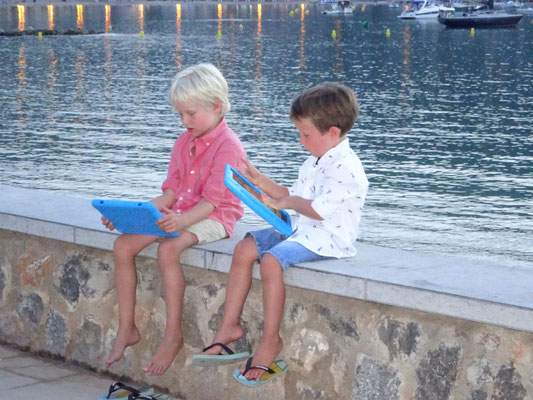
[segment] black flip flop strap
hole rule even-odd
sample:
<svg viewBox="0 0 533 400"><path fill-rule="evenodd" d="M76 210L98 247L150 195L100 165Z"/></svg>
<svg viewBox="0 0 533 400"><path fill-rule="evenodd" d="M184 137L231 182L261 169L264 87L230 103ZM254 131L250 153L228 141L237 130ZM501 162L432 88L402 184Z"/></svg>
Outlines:
<svg viewBox="0 0 533 400"><path fill-rule="evenodd" d="M128 396L128 400L157 400L156 398L148 395L136 394L131 394Z"/></svg>
<svg viewBox="0 0 533 400"><path fill-rule="evenodd" d="M234 352L227 346L222 343L214 343L207 347L202 350L204 352L210 349L215 346L219 346L230 355L234 354Z"/></svg>
<svg viewBox="0 0 533 400"><path fill-rule="evenodd" d="M109 393L108 391L107 399L110 399L110 397L112 393L121 389L128 391L132 394L137 395L141 394L140 393L137 389L131 387L124 384L120 382L116 382L112 384L111 384L109 388Z"/></svg>
<svg viewBox="0 0 533 400"><path fill-rule="evenodd" d="M259 365L255 366L251 366L251 365L253 358L254 357L252 357L247 360L245 371L241 374L244 376L247 372L253 369L259 369L267 372L271 374L275 374L275 371L267 367Z"/></svg>

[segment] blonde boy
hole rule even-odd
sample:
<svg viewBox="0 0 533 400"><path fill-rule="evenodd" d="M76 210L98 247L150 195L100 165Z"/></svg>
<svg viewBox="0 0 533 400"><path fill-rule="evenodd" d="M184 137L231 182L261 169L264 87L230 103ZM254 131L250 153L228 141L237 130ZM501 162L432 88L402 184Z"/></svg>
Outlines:
<svg viewBox="0 0 533 400"><path fill-rule="evenodd" d="M167 178L162 185L162 194L150 201L165 215L158 222L159 228L166 232L179 232L178 237L169 237L162 240L158 247L158 258L166 308L166 324L163 339L155 353L144 369L147 374L160 375L166 371L183 345L181 322L185 284L180 262L180 255L186 249L196 244L209 243L226 237L231 234L237 220L242 217L243 209L239 201L222 183L226 163L241 165L246 153L239 139L226 123L224 117L230 108L227 83L218 69L210 64L198 64L182 71L173 78L169 96L170 101L179 114L186 131L179 136L174 145L171 155ZM114 245L115 271L119 316L119 325L112 351L106 362L107 367L120 360L126 347L136 344L141 337L134 320L137 281L135 258L140 251L157 240L158 236L123 234L118 237ZM103 222L111 231L115 226L103 217Z"/></svg>

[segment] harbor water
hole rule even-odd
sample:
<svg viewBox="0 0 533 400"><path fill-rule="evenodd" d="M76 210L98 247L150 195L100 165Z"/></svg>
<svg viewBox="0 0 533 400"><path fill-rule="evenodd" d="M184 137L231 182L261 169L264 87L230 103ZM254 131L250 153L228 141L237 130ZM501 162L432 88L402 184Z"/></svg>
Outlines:
<svg viewBox="0 0 533 400"><path fill-rule="evenodd" d="M205 60L218 66L229 82L231 109L227 117L228 124L240 137L252 162L278 182L288 185L296 178L298 167L307 155L288 116L291 100L303 89L325 80L341 81L356 90L360 103L360 116L349 136L351 145L362 161L371 184L363 214L361 241L378 245L490 261L513 268L533 268L533 21L526 15L515 28L491 30L449 30L436 21L402 21L396 17L402 10L381 5L358 5L351 16L322 15L323 5L292 3L216 3L76 4L65 3L54 5L0 6L0 32L87 30L94 34L74 35L46 35L0 36L0 183L92 198L114 198L147 200L159 193L173 143L183 127L167 99L170 80L178 70ZM243 220L252 224L261 221L248 209Z"/></svg>

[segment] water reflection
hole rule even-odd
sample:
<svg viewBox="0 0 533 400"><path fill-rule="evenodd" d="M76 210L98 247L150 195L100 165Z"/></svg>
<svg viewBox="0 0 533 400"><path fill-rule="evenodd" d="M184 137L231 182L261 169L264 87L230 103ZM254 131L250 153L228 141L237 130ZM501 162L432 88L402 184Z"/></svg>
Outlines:
<svg viewBox="0 0 533 400"><path fill-rule="evenodd" d="M179 36L181 36L181 4L176 4L176 31Z"/></svg>
<svg viewBox="0 0 533 400"><path fill-rule="evenodd" d="M2 62L0 66L0 183L49 189L95 197L148 198L157 194L165 174L170 150L176 136L178 119L166 99L170 78L185 66L202 61L213 61L228 79L232 108L227 121L242 139L251 160L280 183L291 184L306 154L288 117L290 102L302 89L323 80L341 80L357 90L362 112L349 140L365 165L371 185L363 220L363 240L380 245L490 259L508 265L531 264L533 169L533 86L533 23L520 23L516 29L478 32L474 36L444 29L438 24L400 21L389 7L369 6L350 17L339 18L320 14L322 5L298 3L299 17L288 15L295 4L191 3L151 4L145 9L136 5L84 5L79 14L77 5L34 6L27 14L24 7L0 7L0 29L15 31L22 29L73 29L81 18L85 28L114 34L51 37L40 42L29 36L2 39ZM244 217L247 222L259 221L249 210ZM139 29L151 32L143 41L138 36ZM391 28L391 38L384 39L385 27ZM331 38L331 30L336 29L337 40ZM217 40L214 30L225 33Z"/></svg>
<svg viewBox="0 0 533 400"><path fill-rule="evenodd" d="M144 6L143 4L139 4L138 7L138 12L139 26L139 30L142 32L144 32Z"/></svg>
<svg viewBox="0 0 533 400"><path fill-rule="evenodd" d="M80 4L76 5L77 14L77 18L76 23L78 30L82 30L84 27L84 6Z"/></svg>
<svg viewBox="0 0 533 400"><path fill-rule="evenodd" d="M54 6L52 5L47 5L48 21L48 28L49 30L53 30L54 28Z"/></svg>
<svg viewBox="0 0 533 400"><path fill-rule="evenodd" d="M18 17L18 30L20 31L24 31L25 29L25 19L26 21L25 14L25 6L21 5L17 5Z"/></svg>
<svg viewBox="0 0 533 400"><path fill-rule="evenodd" d="M218 3L220 4L217 4L217 15L218 19L217 24L217 35L220 36L221 36L222 30L222 4Z"/></svg>
<svg viewBox="0 0 533 400"><path fill-rule="evenodd" d="M27 84L27 79L26 46L22 42L18 53L17 64L17 73L16 75L18 79L18 92L16 97L17 101L18 120L23 121L26 117L26 111L25 104L26 106L25 90L24 90Z"/></svg>
<svg viewBox="0 0 533 400"><path fill-rule="evenodd" d="M299 67L303 69L305 68L305 63L306 65L305 58L305 6L303 3L301 6L301 26L299 38L300 47L299 56Z"/></svg>
<svg viewBox="0 0 533 400"><path fill-rule="evenodd" d="M175 41L174 61L177 71L181 71L183 62L182 47L182 43L181 20L181 4L176 4L176 31L177 35Z"/></svg>
<svg viewBox="0 0 533 400"><path fill-rule="evenodd" d="M105 10L105 33L107 33L111 32L112 27L111 24L111 6L107 4L104 8Z"/></svg>

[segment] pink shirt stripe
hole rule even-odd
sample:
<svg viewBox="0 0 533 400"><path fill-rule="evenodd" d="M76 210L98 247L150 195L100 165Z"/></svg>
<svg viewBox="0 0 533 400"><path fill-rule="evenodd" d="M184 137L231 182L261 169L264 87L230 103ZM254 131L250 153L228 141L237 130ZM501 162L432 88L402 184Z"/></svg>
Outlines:
<svg viewBox="0 0 533 400"><path fill-rule="evenodd" d="M229 164L236 168L242 166L242 159L246 157L246 153L242 144L237 136L227 125L224 118L212 132L198 139L187 131L179 136L174 145L168 170L167 178L162 185L162 190L170 189L176 193L176 202L171 209L178 214L184 213L192 208L203 198L210 202L215 208L208 218L222 223L230 236L237 221L242 217L244 210L239 199L228 190L223 181L224 177L225 165ZM195 146L195 152L194 157L191 151Z"/></svg>

